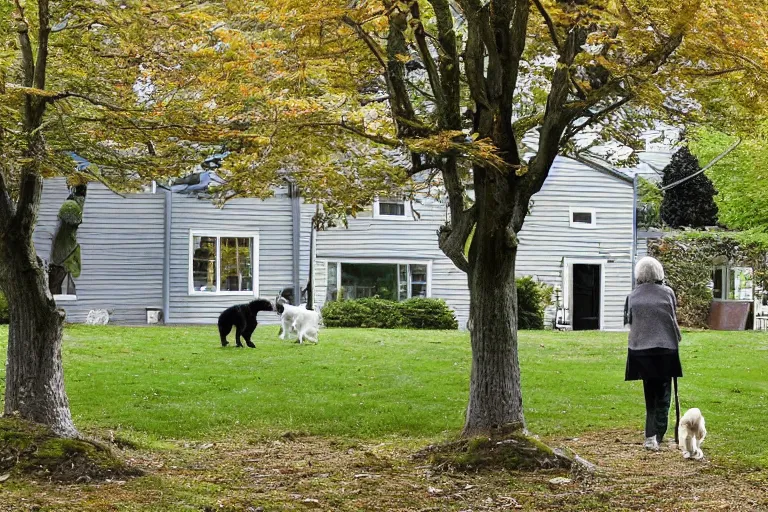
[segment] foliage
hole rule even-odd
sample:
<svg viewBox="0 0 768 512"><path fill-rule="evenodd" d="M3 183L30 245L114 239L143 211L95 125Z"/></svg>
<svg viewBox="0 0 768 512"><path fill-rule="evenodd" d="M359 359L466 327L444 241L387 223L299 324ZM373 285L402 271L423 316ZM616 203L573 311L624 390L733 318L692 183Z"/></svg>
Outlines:
<svg viewBox="0 0 768 512"><path fill-rule="evenodd" d="M535 281L531 276L525 276L516 279L518 304L518 328L526 330L539 329L544 329L544 309L551 304L551 300L553 288L545 283Z"/></svg>
<svg viewBox="0 0 768 512"><path fill-rule="evenodd" d="M665 191L661 206L661 218L668 225L674 228L687 227L699 228L717 225L717 216L718 210L713 198L717 193L711 181L703 173ZM698 160L687 147L683 147L674 154L670 163L664 170L662 185L667 186L692 175L700 170Z"/></svg>
<svg viewBox="0 0 768 512"><path fill-rule="evenodd" d="M768 187L768 126L763 124L740 143L738 147L724 159L706 172L719 192L715 197L719 212L719 221L730 229L738 230L761 229L768 231L768 196L765 192ZM710 161L721 153L734 142L733 138L712 129L701 128L693 132L690 142L691 151L702 161Z"/></svg>
<svg viewBox="0 0 768 512"><path fill-rule="evenodd" d="M400 302L376 298L366 298L362 299L327 302L321 311L324 324L328 327L352 327L393 329L398 328L453 330L457 329L458 325L453 313L444 301L438 299L420 298L415 298Z"/></svg>
<svg viewBox="0 0 768 512"><path fill-rule="evenodd" d="M9 317L9 313L8 304L7 300L0 290L0 325L9 323L10 318Z"/></svg>
<svg viewBox="0 0 768 512"><path fill-rule="evenodd" d="M678 305L678 319L681 324L693 327L706 327L712 296L711 285L714 262L716 258L724 257L732 264L749 266L753 268L753 277L755 284L763 289L768 289L768 236L750 233L726 233L692 232L676 236L664 237L655 241L649 241L649 254L657 258L664 265L667 282L677 295Z"/></svg>
<svg viewBox="0 0 768 512"><path fill-rule="evenodd" d="M412 298L400 303L400 308L403 319L403 327L408 328L421 329L454 330L458 329L458 323L453 312L442 299L420 298Z"/></svg>
<svg viewBox="0 0 768 512"><path fill-rule="evenodd" d="M661 219L660 215L663 196L659 186L644 178L638 177L638 214L637 221L638 227L645 229L649 229L653 227L661 227Z"/></svg>

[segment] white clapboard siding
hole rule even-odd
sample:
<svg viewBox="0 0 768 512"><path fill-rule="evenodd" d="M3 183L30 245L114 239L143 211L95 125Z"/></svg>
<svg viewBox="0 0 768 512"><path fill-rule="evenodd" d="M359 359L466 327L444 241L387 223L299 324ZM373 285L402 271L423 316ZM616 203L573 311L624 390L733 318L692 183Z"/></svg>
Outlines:
<svg viewBox="0 0 768 512"><path fill-rule="evenodd" d="M529 275L548 284L562 286L564 258L593 261L605 260L604 329L622 329L624 299L631 290L633 219L633 188L631 180L616 173L605 172L566 158L558 157L541 191L534 196L531 212L521 232L516 271L517 276ZM414 208L422 214L419 220L384 219L367 216L349 220L349 229L339 228L321 232L318 238L317 293L320 304L326 299L327 261L364 260L396 261L425 259L432 262L431 297L444 299L455 312L462 328L466 325L469 312L469 296L466 277L438 248L437 231L446 218L446 205L434 203ZM570 207L592 209L596 215L596 228L580 229L570 227ZM553 312L551 307L548 313L548 321Z"/></svg>
<svg viewBox="0 0 768 512"><path fill-rule="evenodd" d="M214 236L221 232L251 234L258 234L258 257L255 262L258 268L258 288L253 295L273 300L281 289L292 284L292 235L291 200L284 193L266 200L250 199L233 199L218 209L211 201L174 193L172 202L170 268L170 306L169 323L215 323L222 310L229 306L254 300L252 296L236 295L189 295L190 241L190 231L203 232ZM278 315L266 312L259 315L259 321L265 323L275 323Z"/></svg>
<svg viewBox="0 0 768 512"><path fill-rule="evenodd" d="M59 301L58 306L66 310L68 322L83 323L89 311L95 309L108 309L111 313L111 320L116 323L127 324L146 323L146 308L162 308L164 228L163 220L164 200L163 195L147 194L131 194L121 197L96 182L88 185L82 223L76 235L81 246L82 267L80 276L75 280L77 300ZM38 255L45 260L50 253L51 241L58 224L57 213L68 193L64 178L45 180L38 223L34 237Z"/></svg>

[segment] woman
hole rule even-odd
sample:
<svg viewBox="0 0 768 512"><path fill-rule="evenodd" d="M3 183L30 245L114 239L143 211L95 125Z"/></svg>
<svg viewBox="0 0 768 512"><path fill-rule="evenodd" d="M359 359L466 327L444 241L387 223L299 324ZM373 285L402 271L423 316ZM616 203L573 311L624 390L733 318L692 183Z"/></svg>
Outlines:
<svg viewBox="0 0 768 512"><path fill-rule="evenodd" d="M630 326L625 380L643 380L646 408L645 437L644 448L657 451L668 428L668 419L671 397L671 382L673 377L683 377L678 350L681 335L676 317L676 299L672 289L663 284L664 271L660 262L650 257L644 257L635 265L636 286L625 302L625 323Z"/></svg>

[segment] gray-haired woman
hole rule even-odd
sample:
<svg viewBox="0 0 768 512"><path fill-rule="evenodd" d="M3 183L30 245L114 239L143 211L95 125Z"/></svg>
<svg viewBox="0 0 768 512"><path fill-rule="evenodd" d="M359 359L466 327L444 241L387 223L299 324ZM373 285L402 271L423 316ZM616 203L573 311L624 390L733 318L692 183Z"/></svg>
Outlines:
<svg viewBox="0 0 768 512"><path fill-rule="evenodd" d="M644 447L651 450L658 450L668 427L668 420L671 398L671 382L673 377L683 377L678 351L681 335L676 316L676 298L672 289L663 284L664 271L660 262L650 257L645 257L637 262L635 269L636 287L627 298L625 304L625 324L630 325L625 381L642 379L646 406L645 439Z"/></svg>

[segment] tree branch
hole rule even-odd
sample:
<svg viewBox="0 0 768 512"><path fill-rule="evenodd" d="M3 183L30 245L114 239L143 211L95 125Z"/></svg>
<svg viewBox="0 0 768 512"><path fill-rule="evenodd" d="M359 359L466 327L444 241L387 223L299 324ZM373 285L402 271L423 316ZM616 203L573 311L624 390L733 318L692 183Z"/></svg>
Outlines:
<svg viewBox="0 0 768 512"><path fill-rule="evenodd" d="M626 96L599 111L594 113L588 112L588 119L583 123L577 126L574 126L563 135L563 139L569 140L581 131L597 122L610 113L618 109L630 101L634 96L630 94Z"/></svg>
<svg viewBox="0 0 768 512"><path fill-rule="evenodd" d="M27 171L22 174L21 181L19 188L19 198L17 202L16 211L14 216L11 222L18 227L23 235L31 234L36 221L38 208L42 193L43 180L41 176L35 172Z"/></svg>
<svg viewBox="0 0 768 512"><path fill-rule="evenodd" d="M328 127L339 128L359 136L377 143L395 148L402 147L403 144L399 140L371 134L367 133L363 130L352 125L348 124L344 121L338 122L314 122L288 125L294 128L299 129L318 127Z"/></svg>
<svg viewBox="0 0 768 512"><path fill-rule="evenodd" d="M554 23L551 17L544 7L540 0L532 0L539 12L543 18L549 30L550 36L554 45L557 49L559 54L562 54L562 46L559 39Z"/></svg>
<svg viewBox="0 0 768 512"><path fill-rule="evenodd" d="M29 25L25 17L24 9L18 0L14 0L16 8L17 29L21 58L21 65L23 77L22 84L27 87L33 87L34 83L34 57L31 42L29 36Z"/></svg>
<svg viewBox="0 0 768 512"><path fill-rule="evenodd" d="M444 111L446 107L446 100L441 83L441 79L435 62L431 55L429 46L426 40L426 32L420 17L419 4L415 1L411 3L411 14L415 21L415 26L413 27L414 35L422 60L425 66L432 91L437 111L439 121L440 119L439 127L443 129Z"/></svg>
<svg viewBox="0 0 768 512"><path fill-rule="evenodd" d="M2 231L7 221L13 217L15 213L15 209L12 201L10 197L9 191L5 181L4 173L0 169L0 231Z"/></svg>
<svg viewBox="0 0 768 512"><path fill-rule="evenodd" d="M465 211L461 203L458 208L462 209L460 216L456 219L452 214L450 225L445 225L440 228L438 232L439 247L443 252L454 264L458 268L464 272L468 272L470 266L464 251L465 246L468 238L472 232L477 220L477 210L475 204ZM454 211L454 205L451 203L451 210Z"/></svg>
<svg viewBox="0 0 768 512"><path fill-rule="evenodd" d="M39 24L38 31L38 44L37 59L34 72L34 87L43 90L45 89L46 81L47 64L48 56L48 45L51 28L50 25L49 0L37 0L38 6L38 20Z"/></svg>
<svg viewBox="0 0 768 512"><path fill-rule="evenodd" d="M353 29L368 47L385 71L387 67L383 51L376 41L363 29L361 24L358 23L349 16L344 14L342 21Z"/></svg>

